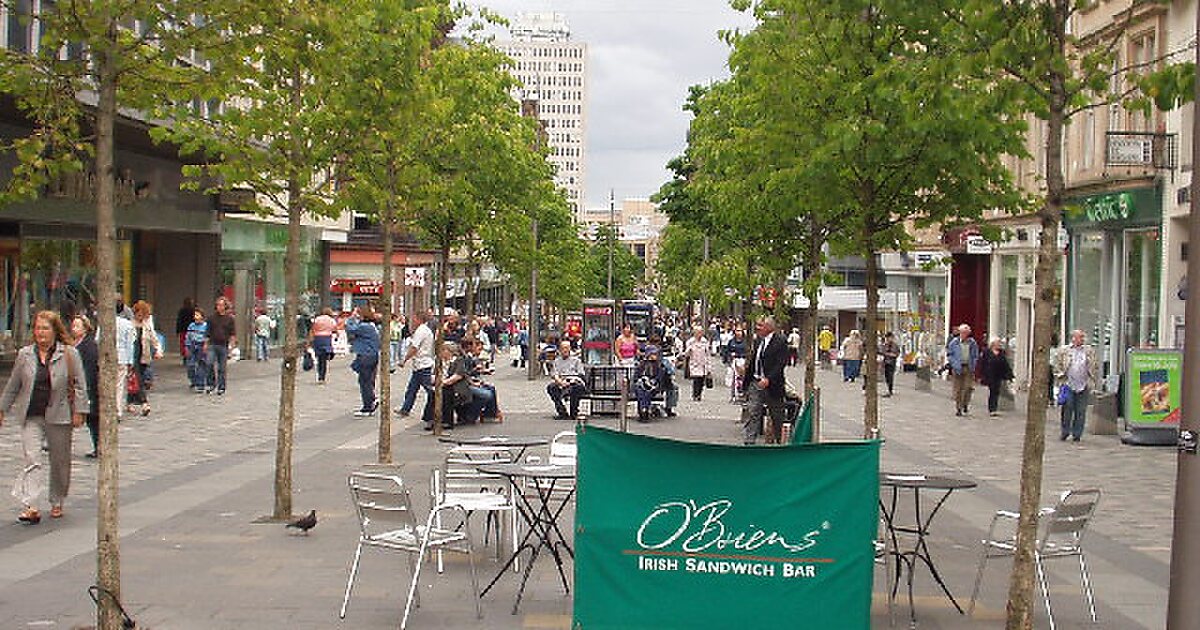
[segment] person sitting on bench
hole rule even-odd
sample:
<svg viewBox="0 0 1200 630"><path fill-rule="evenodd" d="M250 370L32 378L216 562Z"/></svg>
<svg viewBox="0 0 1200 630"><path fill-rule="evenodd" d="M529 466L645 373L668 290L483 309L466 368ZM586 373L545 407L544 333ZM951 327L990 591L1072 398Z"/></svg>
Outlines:
<svg viewBox="0 0 1200 630"><path fill-rule="evenodd" d="M643 354L635 372L633 386L633 391L637 401L639 422L649 422L653 399L658 395L665 392L667 388L666 373L661 361L658 345L648 344L643 350Z"/></svg>
<svg viewBox="0 0 1200 630"><path fill-rule="evenodd" d="M580 399L587 395L588 391L585 382L585 374L583 364L579 357L571 354L571 345L569 341L562 341L559 345L558 353L550 365L550 375L553 381L547 385L547 392L554 403L558 419L575 419L578 415ZM569 415L563 401L564 396L569 400Z"/></svg>

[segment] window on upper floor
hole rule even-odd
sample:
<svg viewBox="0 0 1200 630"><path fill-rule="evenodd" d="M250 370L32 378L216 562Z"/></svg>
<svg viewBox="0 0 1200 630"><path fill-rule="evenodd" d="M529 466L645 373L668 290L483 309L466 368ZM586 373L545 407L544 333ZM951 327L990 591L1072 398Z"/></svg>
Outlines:
<svg viewBox="0 0 1200 630"><path fill-rule="evenodd" d="M1133 69L1135 73L1142 74L1151 72L1160 64L1156 62L1157 52L1155 31L1151 30L1131 37L1130 47L1129 64ZM1129 131L1152 131L1152 123L1149 115L1140 111L1130 111L1129 116Z"/></svg>
<svg viewBox="0 0 1200 630"><path fill-rule="evenodd" d="M1081 168L1084 170L1089 170L1093 168L1095 162L1096 142L1096 117L1095 110L1087 110L1082 117L1081 134Z"/></svg>
<svg viewBox="0 0 1200 630"><path fill-rule="evenodd" d="M16 0L5 4L5 47L16 52L23 53L31 52L34 39L32 32L33 27L32 20L33 11L32 0Z"/></svg>

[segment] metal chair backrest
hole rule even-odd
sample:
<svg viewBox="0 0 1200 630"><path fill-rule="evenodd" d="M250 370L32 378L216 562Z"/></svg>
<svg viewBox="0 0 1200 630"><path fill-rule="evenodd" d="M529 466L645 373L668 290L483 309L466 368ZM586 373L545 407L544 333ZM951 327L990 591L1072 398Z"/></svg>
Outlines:
<svg viewBox="0 0 1200 630"><path fill-rule="evenodd" d="M384 531L400 528L416 529L417 523L412 508L408 490L399 476L361 472L352 472L348 478L348 484L359 522L362 538L367 539Z"/></svg>
<svg viewBox="0 0 1200 630"><path fill-rule="evenodd" d="M548 463L555 465L575 465L577 460L577 437L575 431L570 430L560 432L553 437L550 444L549 456Z"/></svg>
<svg viewBox="0 0 1200 630"><path fill-rule="evenodd" d="M479 471L478 466L485 463L511 463L515 461L512 451L505 447L468 445L454 447L447 452L442 468L441 491L450 493L461 492L479 492L488 491L507 495L508 481L500 476Z"/></svg>
<svg viewBox="0 0 1200 630"><path fill-rule="evenodd" d="M1039 537L1039 548L1044 551L1052 549L1061 554L1068 554L1077 551L1101 497L1101 490L1094 489L1064 490L1055 506L1041 515L1040 520L1041 535Z"/></svg>

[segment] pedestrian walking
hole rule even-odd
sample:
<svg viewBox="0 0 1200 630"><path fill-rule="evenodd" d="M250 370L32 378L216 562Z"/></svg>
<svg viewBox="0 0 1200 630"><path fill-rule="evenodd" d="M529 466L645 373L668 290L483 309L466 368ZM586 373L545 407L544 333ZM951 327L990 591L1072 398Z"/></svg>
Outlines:
<svg viewBox="0 0 1200 630"><path fill-rule="evenodd" d="M682 358L682 366L686 377L692 381L692 401L701 401L703 392L707 384L712 378L712 359L709 340L705 338L703 328L697 325L692 328L692 337L686 342Z"/></svg>
<svg viewBox="0 0 1200 630"><path fill-rule="evenodd" d="M433 327L437 324L432 311L416 312L412 317L412 333L409 339L409 348L400 364L401 368L411 360L412 370L400 409L395 410L402 416L408 416L415 404L418 391L424 390L428 401L433 397L433 383L432 370L435 360L433 355L436 336ZM430 415L425 424L425 430L433 430L432 418Z"/></svg>
<svg viewBox="0 0 1200 630"><path fill-rule="evenodd" d="M1074 442L1080 441L1085 426L1087 407L1091 392L1095 387L1099 377L1099 365L1094 347L1086 343L1086 333L1077 329L1071 332L1071 343L1060 349L1055 358L1054 372L1056 384L1061 388L1065 388L1065 399L1062 403L1060 440L1065 440L1070 436Z"/></svg>
<svg viewBox="0 0 1200 630"><path fill-rule="evenodd" d="M883 364L883 372L887 390L885 397L890 397L894 395L894 384L897 362L900 355L900 348L895 339L893 331L888 331L885 335L882 344L880 344L879 353L882 358Z"/></svg>
<svg viewBox="0 0 1200 630"><path fill-rule="evenodd" d="M817 336L817 343L821 365L825 369L831 369L832 363L832 352L836 337L828 325L824 325Z"/></svg>
<svg viewBox="0 0 1200 630"><path fill-rule="evenodd" d="M970 401L974 386L974 376L976 367L980 354L977 342L971 336L972 330L970 326L964 323L959 326L957 330L958 334L947 343L947 363L953 375L953 389L956 408L956 416L962 416L968 414Z"/></svg>
<svg viewBox="0 0 1200 630"><path fill-rule="evenodd" d="M154 384L153 360L162 358L163 354L158 334L154 325L151 305L139 299L133 306L134 315L133 380L137 385L129 387L128 411L146 416L152 411L148 398L148 391Z"/></svg>
<svg viewBox="0 0 1200 630"><path fill-rule="evenodd" d="M789 350L789 366L793 366L797 365L799 356L801 341L801 336L798 328L793 328L787 337L787 341Z"/></svg>
<svg viewBox="0 0 1200 630"><path fill-rule="evenodd" d="M747 445L754 444L763 432L763 411L769 412L772 425L767 437L768 443L777 443L780 439L784 415L785 380L784 373L788 353L786 341L775 329L776 325L773 317L767 316L758 319L755 328L756 338L748 358L746 385L748 411L743 429L743 442Z"/></svg>
<svg viewBox="0 0 1200 630"><path fill-rule="evenodd" d="M990 417L998 415L998 402L1000 394L1007 381L1011 381L1015 377L1003 346L1003 342L998 338L993 338L989 343L988 350L982 354L980 370L983 384L989 388L987 406Z"/></svg>
<svg viewBox="0 0 1200 630"><path fill-rule="evenodd" d="M85 315L76 315L71 322L71 334L73 342L82 362L84 379L87 387L89 407L85 420L88 427L92 445L92 450L84 456L93 459L99 456L98 444L99 430L99 394L98 390L99 368L99 353L95 338L95 327Z"/></svg>
<svg viewBox="0 0 1200 630"><path fill-rule="evenodd" d="M864 342L860 332L856 329L850 331L849 335L842 342L839 353L843 369L843 381L854 383L861 372L862 361L864 354Z"/></svg>
<svg viewBox="0 0 1200 630"><path fill-rule="evenodd" d="M257 315L253 323L255 339L256 361L267 361L269 357L268 354L268 348L271 334L276 326L276 321L267 314L264 308L257 309Z"/></svg>
<svg viewBox="0 0 1200 630"><path fill-rule="evenodd" d="M193 322L195 306L194 299L186 296L180 309L178 310L175 325L175 332L179 346L181 355L181 360L185 366L189 365L189 353L186 346L186 336L188 328Z"/></svg>
<svg viewBox="0 0 1200 630"><path fill-rule="evenodd" d="M402 344L405 336L406 326L402 313L393 313L391 321L388 326L389 356L389 373L394 373L399 365L401 358Z"/></svg>
<svg viewBox="0 0 1200 630"><path fill-rule="evenodd" d="M325 307L317 317L313 319L309 334L309 343L316 360L317 376L317 383L323 385L326 381L328 361L334 356L333 343L333 337L339 327L331 308Z"/></svg>
<svg viewBox="0 0 1200 630"><path fill-rule="evenodd" d="M135 334L132 318L128 319L118 315L114 322L116 353L118 368L116 376L116 406L118 419L123 417L128 400L128 389L127 384L130 378L136 378L133 373Z"/></svg>
<svg viewBox="0 0 1200 630"><path fill-rule="evenodd" d="M375 391L375 386L381 341L374 311L369 305L360 309L356 308L344 324L349 339L351 351L355 356L350 368L358 374L358 383L362 405L353 415L360 417L371 416L378 407Z"/></svg>
<svg viewBox="0 0 1200 630"><path fill-rule="evenodd" d="M34 343L19 349L10 377L0 397L0 426L6 417L11 417L20 425L23 460L22 486L27 489L45 487L41 455L42 443L48 444L49 462L49 491L50 517L55 518L63 517L63 503L69 491L71 468L72 430L83 424L85 417L91 410L83 364L78 351L73 346L65 326L57 311L39 311L34 317L33 330ZM20 499L24 506L18 520L29 525L40 522L38 493L26 491Z"/></svg>
<svg viewBox="0 0 1200 630"><path fill-rule="evenodd" d="M188 373L191 391L203 394L209 386L209 373L207 341L209 324L202 309L194 307L192 320L187 329L184 340L184 347L186 351Z"/></svg>
<svg viewBox="0 0 1200 630"><path fill-rule="evenodd" d="M230 311L230 305L228 300L222 296L215 301L215 312L209 319L207 346L208 350L208 365L213 374L206 391L211 392L215 389L217 395L223 395L226 389L227 381L227 366L231 348L236 348L235 318Z"/></svg>

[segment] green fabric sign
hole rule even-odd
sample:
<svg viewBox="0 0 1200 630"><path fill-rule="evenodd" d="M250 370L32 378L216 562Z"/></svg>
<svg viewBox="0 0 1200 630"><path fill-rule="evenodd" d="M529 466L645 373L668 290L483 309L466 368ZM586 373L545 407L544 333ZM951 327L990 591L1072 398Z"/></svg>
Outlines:
<svg viewBox="0 0 1200 630"><path fill-rule="evenodd" d="M804 444L812 442L813 428L813 417L815 402L815 395L810 395L803 406L795 421L794 431L792 435L791 444Z"/></svg>
<svg viewBox="0 0 1200 630"><path fill-rule="evenodd" d="M574 628L582 630L652 628L789 628L854 630L869 628L873 570L873 542L878 526L878 442L752 447L688 443L620 433L592 426L580 426L578 438Z"/></svg>
<svg viewBox="0 0 1200 630"><path fill-rule="evenodd" d="M1158 349L1129 349L1128 354L1124 418L1130 425L1151 426L1178 426L1180 418L1182 383L1182 353L1174 350Z"/></svg>

